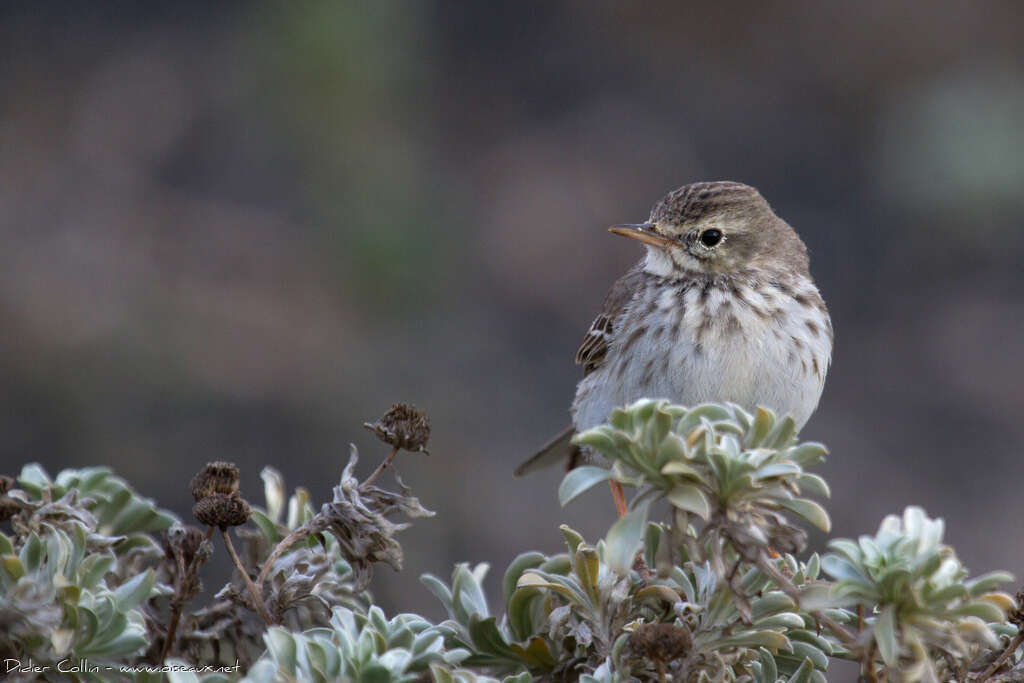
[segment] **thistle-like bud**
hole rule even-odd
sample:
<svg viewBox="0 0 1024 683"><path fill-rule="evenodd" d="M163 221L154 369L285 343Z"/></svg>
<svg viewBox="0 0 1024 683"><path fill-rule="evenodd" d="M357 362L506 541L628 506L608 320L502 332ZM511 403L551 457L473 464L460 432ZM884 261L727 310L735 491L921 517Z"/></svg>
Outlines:
<svg viewBox="0 0 1024 683"><path fill-rule="evenodd" d="M629 637L628 643L630 650L638 656L645 657L653 661L666 663L683 659L692 647L692 640L690 632L686 627L668 623L652 623L640 625Z"/></svg>
<svg viewBox="0 0 1024 683"><path fill-rule="evenodd" d="M250 515L250 508L247 502L236 493L232 495L217 493L202 498L196 502L193 508L193 515L202 524L223 528L245 524L248 520Z"/></svg>
<svg viewBox="0 0 1024 683"><path fill-rule="evenodd" d="M241 525L248 521L250 514L249 504L241 497L239 490L239 469L235 464L222 461L215 461L207 464L191 481L191 492L196 501L193 510L194 517L203 524L223 528Z"/></svg>
<svg viewBox="0 0 1024 683"><path fill-rule="evenodd" d="M196 501L214 494L224 494L229 495L239 492L239 468L233 463L221 461L215 461L207 464L191 481L191 493Z"/></svg>
<svg viewBox="0 0 1024 683"><path fill-rule="evenodd" d="M425 413L416 410L414 406L402 403L395 403L388 412L374 423L364 423L364 427L374 431L378 438L389 445L406 450L427 452L426 447L430 434L430 428L429 421Z"/></svg>
<svg viewBox="0 0 1024 683"><path fill-rule="evenodd" d="M189 566L198 552L204 540L204 533L196 527L176 525L165 533L162 539L162 545L167 557L172 560L181 555L184 566Z"/></svg>

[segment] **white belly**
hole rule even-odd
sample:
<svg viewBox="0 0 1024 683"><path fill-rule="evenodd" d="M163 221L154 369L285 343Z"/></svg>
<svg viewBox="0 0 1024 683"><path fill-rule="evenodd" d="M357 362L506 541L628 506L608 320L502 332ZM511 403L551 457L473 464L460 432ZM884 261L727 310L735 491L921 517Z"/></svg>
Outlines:
<svg viewBox="0 0 1024 683"><path fill-rule="evenodd" d="M775 287L741 288L744 302L728 301L724 290L714 290L701 301L700 289L679 287L660 292L658 301L636 299L623 317L603 364L580 382L573 408L575 427L581 431L605 422L610 411L641 398L663 398L689 407L706 402L734 402L750 410L765 405L780 415L790 415L801 428L818 404L831 354L831 334L827 314L816 307L808 307ZM806 280L797 291L812 289L815 300L818 296L813 284ZM650 314L656 304L657 315Z"/></svg>

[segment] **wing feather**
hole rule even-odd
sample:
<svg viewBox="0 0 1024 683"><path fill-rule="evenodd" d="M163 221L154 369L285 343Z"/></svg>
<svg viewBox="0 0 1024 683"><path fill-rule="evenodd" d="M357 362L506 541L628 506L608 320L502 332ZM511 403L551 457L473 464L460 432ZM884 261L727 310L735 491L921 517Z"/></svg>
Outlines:
<svg viewBox="0 0 1024 683"><path fill-rule="evenodd" d="M591 325L576 355L576 362L583 365L585 375L600 367L605 358L621 318L646 276L642 269L642 262L637 264L614 284L606 296L601 311ZM575 430L571 425L516 469L515 474L519 476L558 461L566 462L568 470L582 463L581 449L571 443Z"/></svg>
<svg viewBox="0 0 1024 683"><path fill-rule="evenodd" d="M575 357L576 363L584 366L584 376L600 367L606 356L620 319L626 308L636 294L644 276L641 262L636 265L613 285L606 296L601 311L591 324Z"/></svg>

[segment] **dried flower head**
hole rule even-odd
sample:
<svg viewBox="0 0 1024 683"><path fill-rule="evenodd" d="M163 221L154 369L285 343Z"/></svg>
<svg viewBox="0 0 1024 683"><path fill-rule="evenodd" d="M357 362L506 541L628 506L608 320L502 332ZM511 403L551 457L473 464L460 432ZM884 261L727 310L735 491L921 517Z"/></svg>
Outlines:
<svg viewBox="0 0 1024 683"><path fill-rule="evenodd" d="M1014 609L1010 610L1007 616L1007 621L1015 625L1020 629L1024 629L1024 588L1017 590L1014 600L1017 606Z"/></svg>
<svg viewBox="0 0 1024 683"><path fill-rule="evenodd" d="M236 493L231 495L216 493L202 498L196 502L193 508L193 514L196 519L203 524L223 528L245 524L249 520L250 510L248 503Z"/></svg>
<svg viewBox="0 0 1024 683"><path fill-rule="evenodd" d="M174 560L180 556L185 567L190 565L204 542L205 536L201 529L191 526L176 525L163 534L161 545L167 558Z"/></svg>
<svg viewBox="0 0 1024 683"><path fill-rule="evenodd" d="M374 431L378 438L393 447L411 451L420 451L427 453L426 447L430 434L430 428L429 421L425 413L416 410L414 406L402 403L395 403L388 412L374 423L364 423L364 427Z"/></svg>
<svg viewBox="0 0 1024 683"><path fill-rule="evenodd" d="M191 481L191 492L196 501L214 494L223 494L230 495L237 492L239 488L239 468L233 463L221 461L215 461L207 464Z"/></svg>
<svg viewBox="0 0 1024 683"><path fill-rule="evenodd" d="M385 562L397 570L401 569L403 557L401 545L392 537L398 532L406 528L408 524L391 522L387 516L399 513L411 518L433 516L434 513L424 508L399 479L400 493L386 491L374 486L361 485L354 475L358 454L353 445L348 463L343 472L339 485L334 488L332 501L323 505L320 512L306 524L312 533L328 532L338 541L342 556L352 565L357 590L364 590L372 572L372 565L377 562Z"/></svg>
<svg viewBox="0 0 1024 683"><path fill-rule="evenodd" d="M9 519L19 512L23 506L19 501L6 495L14 486L15 480L7 475L0 475L0 521L5 521Z"/></svg>
<svg viewBox="0 0 1024 683"><path fill-rule="evenodd" d="M14 499L5 495L0 495L0 522L10 519L20 511L23 507L21 503Z"/></svg>
<svg viewBox="0 0 1024 683"><path fill-rule="evenodd" d="M666 663L684 658L692 646L692 639L689 631L686 627L668 623L653 623L640 625L629 637L628 644L632 652L639 656L647 658L653 661Z"/></svg>

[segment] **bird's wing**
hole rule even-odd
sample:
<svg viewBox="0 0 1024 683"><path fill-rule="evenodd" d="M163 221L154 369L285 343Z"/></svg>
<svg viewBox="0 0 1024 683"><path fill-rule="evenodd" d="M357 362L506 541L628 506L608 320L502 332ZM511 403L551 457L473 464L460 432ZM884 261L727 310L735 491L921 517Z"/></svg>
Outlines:
<svg viewBox="0 0 1024 683"><path fill-rule="evenodd" d="M604 360L620 317L635 294L644 276L642 261L614 283L604 300L601 311L593 321L576 354L575 362L584 366L584 376L601 366Z"/></svg>
<svg viewBox="0 0 1024 683"><path fill-rule="evenodd" d="M606 296L601 311L591 325L576 355L576 363L584 365L584 374L588 374L600 366L606 355L610 343L620 318L639 287L644 277L641 262L619 279L612 287ZM569 426L541 448L537 453L516 468L515 475L520 476L557 462L565 462L568 469L572 469L581 463L581 450L571 440L575 433L573 426Z"/></svg>
<svg viewBox="0 0 1024 683"><path fill-rule="evenodd" d="M536 453L518 466L514 472L515 476L521 476L560 462L567 464L567 469L572 469L579 457L579 448L570 441L575 434L574 426L570 425L547 443Z"/></svg>

